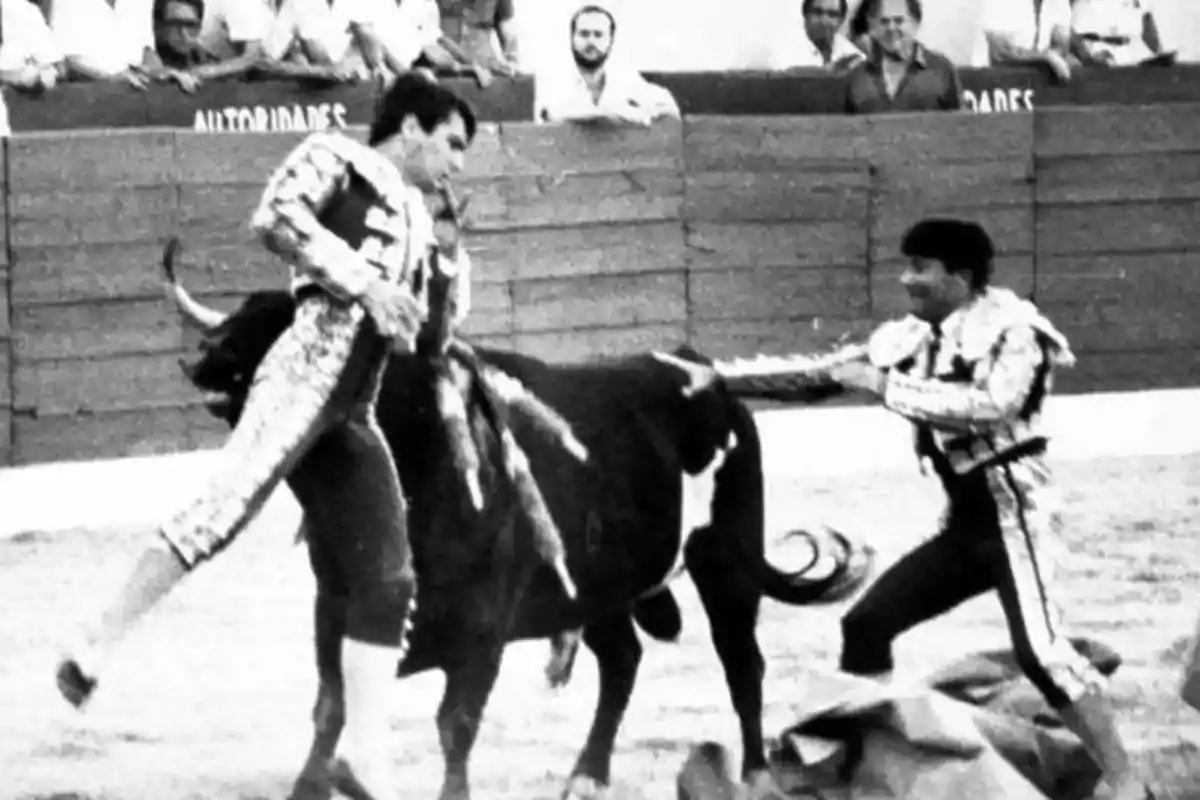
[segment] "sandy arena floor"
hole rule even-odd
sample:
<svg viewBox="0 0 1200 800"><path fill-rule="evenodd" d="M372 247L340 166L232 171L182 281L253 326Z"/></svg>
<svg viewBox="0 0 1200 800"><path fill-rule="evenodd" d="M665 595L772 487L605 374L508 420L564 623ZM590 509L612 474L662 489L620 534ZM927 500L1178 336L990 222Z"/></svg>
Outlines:
<svg viewBox="0 0 1200 800"><path fill-rule="evenodd" d="M52 692L51 669L55 643L100 589L118 578L123 556L144 532L25 535L0 547L0 797L16 800L242 800L284 797L305 750L314 679L310 651L310 579L302 550L288 547L293 529L287 513L266 515L222 560L197 574L131 642L86 716L70 713ZM1115 459L1062 464L1058 471L1068 504L1070 558L1061 585L1074 628L1114 645L1128 660L1116 678L1124 726L1162 798L1200 798L1200 716L1175 700L1182 661L1200 609L1200 456ZM640 680L618 742L611 798L673 798L673 777L691 742L708 737L736 745L736 722L693 588L685 577L675 586L685 614L685 633L677 646L648 643ZM583 653L572 684L556 694L545 688L541 674L548 646L536 642L511 648L472 762L476 798L555 798L585 736L595 700L595 662ZM937 488L914 469L901 473L770 483L773 530L821 519L870 539L886 564L929 532L940 506ZM802 699L810 671L831 669L838 642L837 617L845 606L797 610L765 601L759 635L768 659L768 735L790 721L792 702ZM443 678L436 673L395 684L393 753L410 798L434 798L440 785L441 761L432 720ZM902 639L897 658L923 670L968 650L1003 644L1006 634L995 599L988 595Z"/></svg>

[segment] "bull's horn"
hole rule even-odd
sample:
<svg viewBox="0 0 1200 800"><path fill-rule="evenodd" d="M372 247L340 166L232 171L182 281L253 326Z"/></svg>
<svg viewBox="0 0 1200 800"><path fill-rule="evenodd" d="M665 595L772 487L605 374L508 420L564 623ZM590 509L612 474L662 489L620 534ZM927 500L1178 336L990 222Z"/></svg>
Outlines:
<svg viewBox="0 0 1200 800"><path fill-rule="evenodd" d="M165 288L170 299L172 299L185 321L206 333L215 330L228 316L224 313L206 306L195 300L178 281L175 269L175 263L183 246L178 237L171 237L163 249L162 265L165 276Z"/></svg>
<svg viewBox="0 0 1200 800"><path fill-rule="evenodd" d="M688 380L688 384L682 389L684 396L689 397L714 385L719 378L719 373L713 367L692 362L667 353L655 351L652 355L660 361L676 368L683 372Z"/></svg>

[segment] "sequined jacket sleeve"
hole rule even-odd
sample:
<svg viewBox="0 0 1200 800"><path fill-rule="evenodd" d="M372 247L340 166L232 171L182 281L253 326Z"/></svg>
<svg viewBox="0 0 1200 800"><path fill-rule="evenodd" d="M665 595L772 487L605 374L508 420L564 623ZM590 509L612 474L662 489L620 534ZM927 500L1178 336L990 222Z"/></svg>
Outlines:
<svg viewBox="0 0 1200 800"><path fill-rule="evenodd" d="M1045 354L1034 330L1026 325L1008 329L987 360L976 366L974 379L968 382L951 382L902 374L895 370L889 371L884 396L885 406L915 422L927 423L935 426L969 431L988 428L1012 419L1019 415L1039 378L1039 370L1043 368Z"/></svg>
<svg viewBox="0 0 1200 800"><path fill-rule="evenodd" d="M312 279L337 296L351 300L361 299L380 272L343 239L323 226L317 218L325 205L346 179L357 142L332 134L313 134L291 152L271 177L251 221L251 227L267 248L289 262L298 272Z"/></svg>

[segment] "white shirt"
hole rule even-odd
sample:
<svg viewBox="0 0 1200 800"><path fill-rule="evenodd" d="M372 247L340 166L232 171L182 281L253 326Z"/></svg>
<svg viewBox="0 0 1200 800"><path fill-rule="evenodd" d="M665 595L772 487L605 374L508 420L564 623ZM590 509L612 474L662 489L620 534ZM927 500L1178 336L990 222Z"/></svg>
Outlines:
<svg viewBox="0 0 1200 800"><path fill-rule="evenodd" d="M571 67L565 75L556 70L539 74L535 79L535 120L542 122L617 116L635 108L641 112L650 112L654 117L663 114L679 117L677 102L667 89L649 82L634 70L626 68L605 68L605 81L598 99L594 100L583 76L576 67Z"/></svg>
<svg viewBox="0 0 1200 800"><path fill-rule="evenodd" d="M819 68L827 67L849 57L856 56L860 59L865 57L861 50L856 46L843 33L836 33L834 37L830 62L826 62L823 54L812 41L802 24L798 32L789 37L790 41L778 48L771 59L768 69L786 69L806 67Z"/></svg>
<svg viewBox="0 0 1200 800"><path fill-rule="evenodd" d="M1074 34L1093 34L1105 37L1125 37L1129 43L1121 45L1102 42L1085 42L1084 46L1094 55L1108 54L1112 56L1114 64L1120 66L1136 64L1154 55L1143 39L1143 16L1152 10L1148 0L1076 0L1071 19L1071 27Z"/></svg>
<svg viewBox="0 0 1200 800"><path fill-rule="evenodd" d="M371 29L392 57L406 66L411 66L427 47L437 43L442 34L440 9L436 0L403 0L398 4L389 1L388 8L381 11L381 20Z"/></svg>
<svg viewBox="0 0 1200 800"><path fill-rule="evenodd" d="M1044 0L1039 14L1035 12L1033 0L984 0L982 29L971 60L971 66L981 67L990 65L989 49L984 35L988 32L1010 36L1015 46L1041 51L1048 49L1055 29L1060 28L1068 32L1071 24L1071 11L1070 0Z"/></svg>
<svg viewBox="0 0 1200 800"><path fill-rule="evenodd" d="M206 0L199 35L200 45L211 52L232 54L232 44L266 40L274 23L274 16L270 7L259 0Z"/></svg>
<svg viewBox="0 0 1200 800"><path fill-rule="evenodd" d="M152 0L118 0L112 5L106 0L56 0L51 8L50 29L66 57L75 59L104 75L115 75L143 62L145 51L154 47Z"/></svg>
<svg viewBox="0 0 1200 800"><path fill-rule="evenodd" d="M282 58L296 40L312 43L323 48L334 63L339 62L351 52L354 43L350 28L352 24L372 27L377 30L383 27L395 11L389 7L390 0L284 0L264 44L267 54L275 58Z"/></svg>
<svg viewBox="0 0 1200 800"><path fill-rule="evenodd" d="M48 66L59 63L63 58L63 54L40 10L27 0L0 0L0 31L4 35L0 45L0 69L7 71L20 69L26 65Z"/></svg>

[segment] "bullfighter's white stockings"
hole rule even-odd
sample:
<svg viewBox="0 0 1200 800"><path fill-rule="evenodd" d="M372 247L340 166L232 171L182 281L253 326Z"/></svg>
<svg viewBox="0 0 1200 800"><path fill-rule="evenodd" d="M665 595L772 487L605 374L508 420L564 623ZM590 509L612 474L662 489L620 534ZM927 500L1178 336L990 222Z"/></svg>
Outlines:
<svg viewBox="0 0 1200 800"><path fill-rule="evenodd" d="M345 723L340 754L356 787L374 800L395 800L399 797L389 768L388 753L389 730L388 719L390 705L380 700L389 696L396 684L397 667L403 655L403 648L370 644L346 638L342 641L342 663L345 705Z"/></svg>

